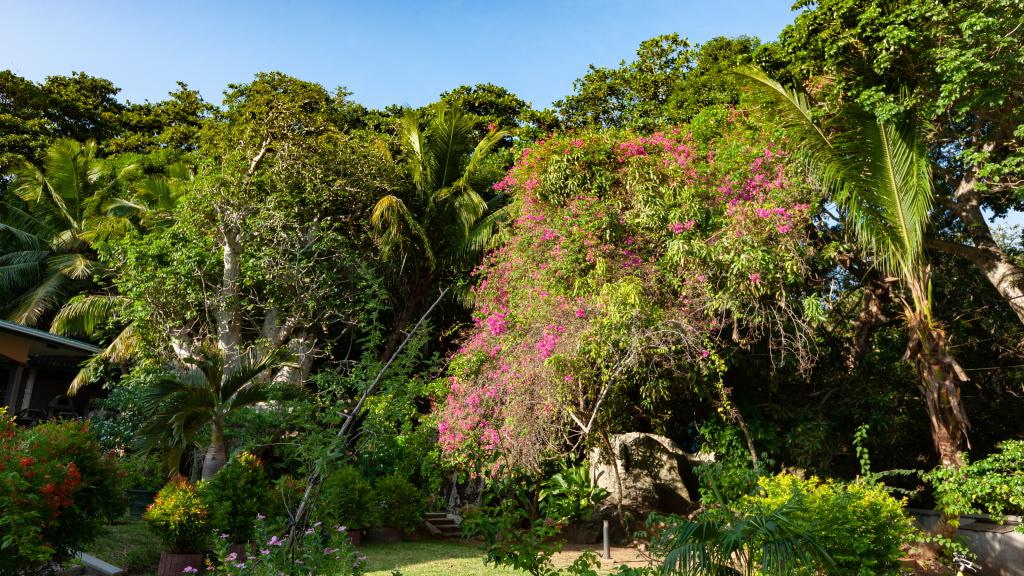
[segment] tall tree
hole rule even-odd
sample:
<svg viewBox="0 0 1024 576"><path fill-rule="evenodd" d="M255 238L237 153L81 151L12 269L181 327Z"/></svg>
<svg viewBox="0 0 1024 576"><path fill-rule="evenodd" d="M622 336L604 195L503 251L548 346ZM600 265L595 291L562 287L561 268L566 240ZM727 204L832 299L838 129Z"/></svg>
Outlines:
<svg viewBox="0 0 1024 576"><path fill-rule="evenodd" d="M480 120L466 113L456 104L441 104L425 131L421 129L419 114L408 110L403 119L401 131L405 146L404 166L415 186L411 194L385 194L376 202L371 217L383 255L394 263L396 278L395 296L398 300L393 328L381 356L388 358L403 338L403 332L422 311L428 296L439 280L457 271L465 271L467 264L480 253L504 212L500 210L504 200L500 195L487 200L480 194L477 176L488 155L509 132L492 127L481 140L476 139L475 132Z"/></svg>
<svg viewBox="0 0 1024 576"><path fill-rule="evenodd" d="M997 215L1024 208L1024 148L1021 144L1024 131L1024 56L1019 46L1024 42L1024 6L1018 0L909 0L895 3L884 0L824 0L798 3L796 9L805 9L781 35L778 43L769 45L757 54L758 63L785 82L806 87L821 105L818 115L840 114L851 102L887 122L912 110L930 124L925 136L938 193L928 246L966 259L982 273L1024 323L1024 268L997 242L984 211Z"/></svg>
<svg viewBox="0 0 1024 576"><path fill-rule="evenodd" d="M0 259L0 289L7 296L6 315L11 320L31 326L47 325L55 313L74 296L92 287L95 276L101 273L103 266L97 262L93 242L116 231L120 224L102 211L103 200L114 196L134 169L131 165L117 174L110 174L105 164L97 156L97 144L91 140L83 144L70 140L60 140L48 150L44 168L25 163L17 171L13 184L16 197L4 202L0 219L0 236L4 251Z"/></svg>
<svg viewBox="0 0 1024 576"><path fill-rule="evenodd" d="M843 212L845 222L868 253L874 264L890 276L897 278L909 297L903 297L904 320L908 334L906 357L915 362L919 373L919 387L930 422L933 443L944 466L962 466L962 451L969 422L960 398L959 382L967 380L967 376L951 353L942 328L934 318L929 264L925 254L925 233L935 197L930 164L921 126L910 112L887 123L853 109L835 117L829 131L812 121L813 111L805 94L784 87L758 69L745 67L741 72L759 92L767 97L807 158L810 168Z"/></svg>
<svg viewBox="0 0 1024 576"><path fill-rule="evenodd" d="M186 360L182 368L166 374L153 383L146 392L145 409L151 415L140 431L140 443L145 450L164 450L169 468L176 471L183 451L191 445L200 431L206 426L211 427L211 437L203 460L202 479L209 479L226 463L228 453L224 434L225 420L229 414L244 407L269 400L271 396L271 380L262 376L267 372L285 365L291 357L287 351L280 348L263 351L250 349L241 354L232 365L227 366L222 352L215 346L204 346L197 350L197 355Z"/></svg>

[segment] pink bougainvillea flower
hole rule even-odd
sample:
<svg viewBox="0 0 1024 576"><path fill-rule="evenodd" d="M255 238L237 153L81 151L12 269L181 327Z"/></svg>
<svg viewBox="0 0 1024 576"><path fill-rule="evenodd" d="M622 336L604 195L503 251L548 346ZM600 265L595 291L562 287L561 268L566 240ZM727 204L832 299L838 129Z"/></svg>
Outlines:
<svg viewBox="0 0 1024 576"><path fill-rule="evenodd" d="M761 275L760 274L755 272L756 273L751 273L747 276L752 283L756 284L760 283L761 279Z"/></svg>

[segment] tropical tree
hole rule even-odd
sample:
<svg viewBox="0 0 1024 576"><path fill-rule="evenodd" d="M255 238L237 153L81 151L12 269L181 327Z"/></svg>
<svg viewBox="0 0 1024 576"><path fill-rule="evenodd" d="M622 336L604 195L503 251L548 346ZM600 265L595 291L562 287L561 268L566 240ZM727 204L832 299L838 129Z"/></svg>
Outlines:
<svg viewBox="0 0 1024 576"><path fill-rule="evenodd" d="M0 242L4 246L0 259L0 289L7 297L6 315L8 319L30 326L42 325L74 296L95 286L94 279L104 269L96 260L92 242L117 232L122 223L107 216L102 209L104 199L110 197L136 169L131 165L112 175L102 160L97 157L97 144L91 140L84 144L71 140L60 140L49 149L43 169L26 163L16 171L12 189L19 201L6 201L0 208Z"/></svg>
<svg viewBox="0 0 1024 576"><path fill-rule="evenodd" d="M745 67L738 70L769 102L802 151L811 170L845 216L845 223L866 251L873 264L888 276L896 278L909 296L901 299L909 339L904 357L915 362L919 373L919 386L930 422L933 442L943 465L957 467L962 464L961 452L969 422L960 398L959 382L967 380L967 376L951 353L943 329L934 317L929 263L925 253L925 233L934 199L930 164L920 125L913 114L906 113L886 123L851 108L837 118L829 131L815 122L808 98L804 93L784 87L757 68Z"/></svg>
<svg viewBox="0 0 1024 576"><path fill-rule="evenodd" d="M759 512L741 513L723 507L706 510L695 519L672 523L659 535L659 543L665 553L662 573L698 576L742 576L765 575L781 576L797 573L801 569L828 568L834 566L832 559L811 533L790 518L799 506L793 499L766 513Z"/></svg>
<svg viewBox="0 0 1024 576"><path fill-rule="evenodd" d="M289 365L294 356L285 348L262 349L249 348L231 365L225 365L225 354L213 344L202 347L199 355L189 358L181 368L165 374L150 385L145 396L145 409L150 416L140 431L140 447L146 451L163 450L169 470L176 470L183 451L193 443L199 433L207 426L211 426L211 437L203 460L202 479L209 479L227 462L227 447L224 435L225 421L228 415L244 407L270 400L272 379L264 376L266 372Z"/></svg>
<svg viewBox="0 0 1024 576"><path fill-rule="evenodd" d="M402 339L403 331L421 310L432 287L445 274L463 266L482 251L505 212L501 208L506 200L500 193L486 201L479 191L477 179L487 156L510 133L492 126L484 137L477 142L475 132L480 119L463 111L459 102L441 103L425 131L421 129L419 113L409 110L402 119L401 134L404 144L405 164L414 186L412 195L387 194L379 199L373 209L371 219L384 257L397 263L399 300L393 330L382 355L387 358Z"/></svg>

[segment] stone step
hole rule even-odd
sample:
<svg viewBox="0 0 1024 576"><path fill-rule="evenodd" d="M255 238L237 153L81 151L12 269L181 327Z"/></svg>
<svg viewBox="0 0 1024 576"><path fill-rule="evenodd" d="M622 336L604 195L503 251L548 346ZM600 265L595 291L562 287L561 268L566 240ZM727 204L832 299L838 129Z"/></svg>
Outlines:
<svg viewBox="0 0 1024 576"><path fill-rule="evenodd" d="M84 566L87 573L102 576L119 576L127 574L124 570L108 563L102 560L85 553L79 553L78 558Z"/></svg>

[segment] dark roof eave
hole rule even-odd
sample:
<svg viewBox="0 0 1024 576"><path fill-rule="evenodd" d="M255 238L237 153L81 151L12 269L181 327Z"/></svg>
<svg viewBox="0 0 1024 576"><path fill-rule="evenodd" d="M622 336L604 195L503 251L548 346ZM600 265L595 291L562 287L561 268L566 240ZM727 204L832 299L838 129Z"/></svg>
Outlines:
<svg viewBox="0 0 1024 576"><path fill-rule="evenodd" d="M51 333L8 321L0 320L0 331L14 333L19 335L91 354L95 354L101 351L101 348L84 342L56 335Z"/></svg>

